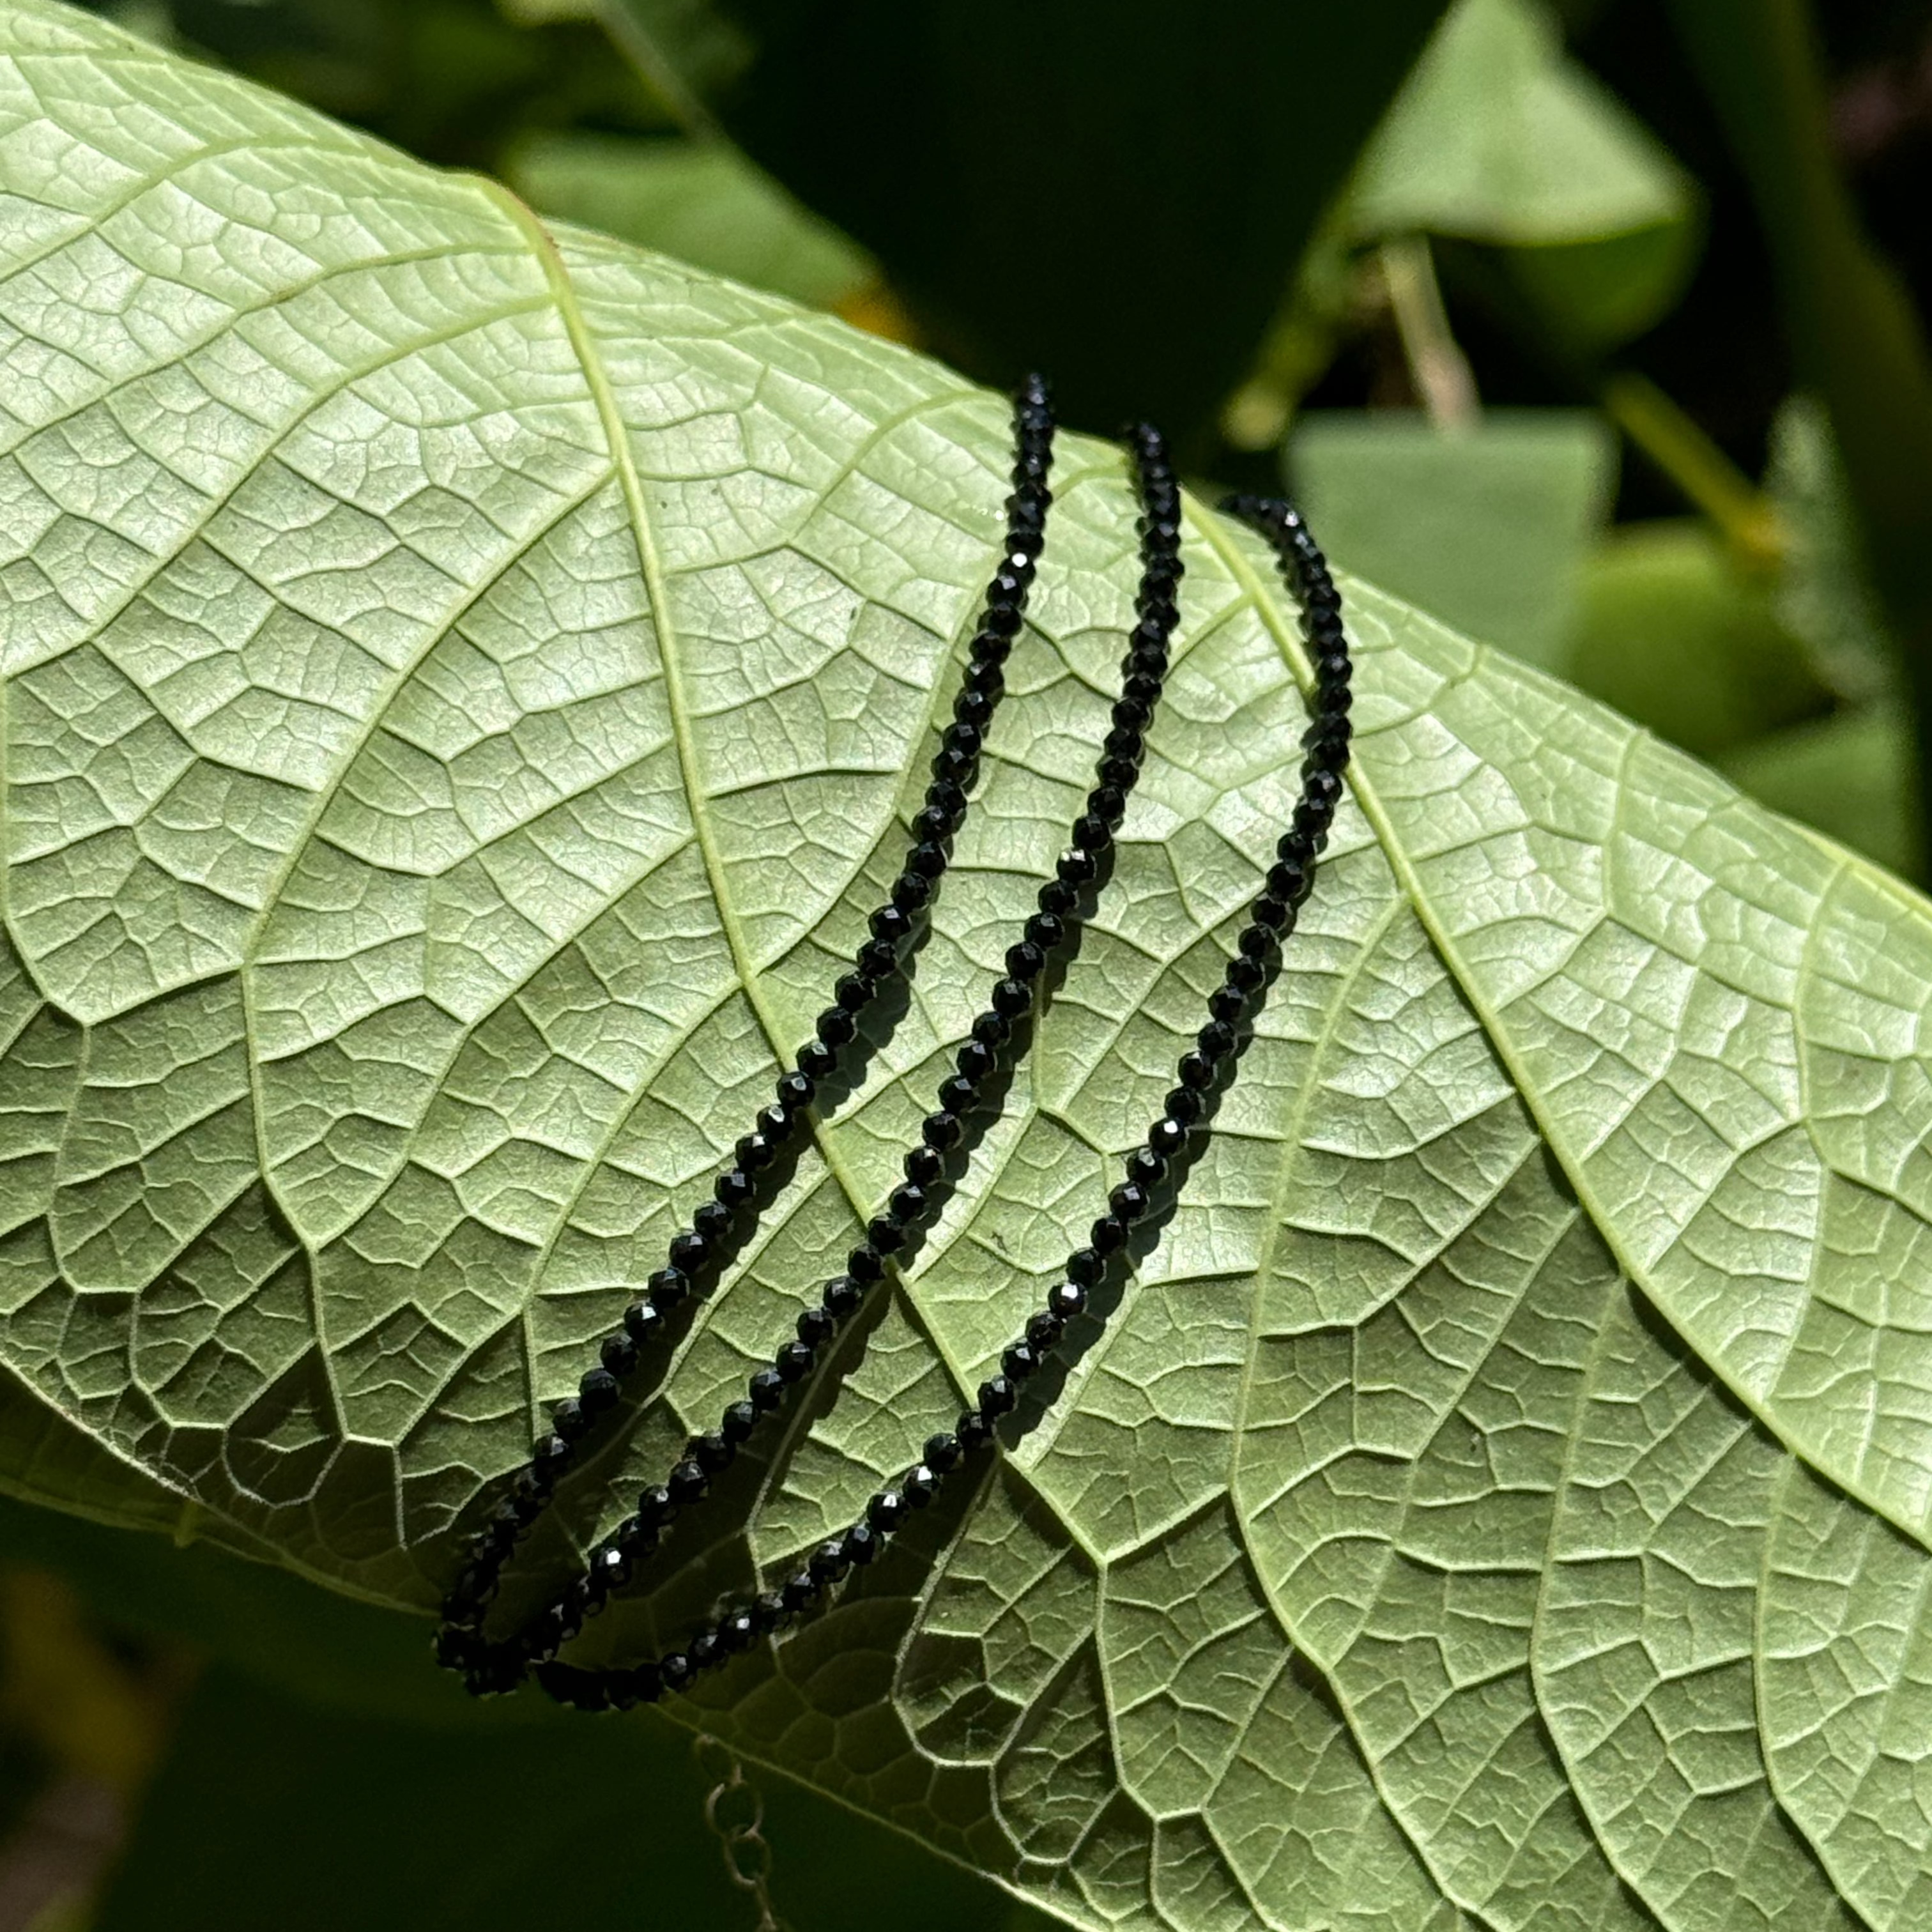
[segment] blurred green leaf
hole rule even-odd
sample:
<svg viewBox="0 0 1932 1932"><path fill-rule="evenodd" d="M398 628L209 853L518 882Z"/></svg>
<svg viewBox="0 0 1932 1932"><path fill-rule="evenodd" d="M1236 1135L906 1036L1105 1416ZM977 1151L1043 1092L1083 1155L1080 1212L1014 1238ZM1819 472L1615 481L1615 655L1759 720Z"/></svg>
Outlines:
<svg viewBox="0 0 1932 1932"><path fill-rule="evenodd" d="M1583 574L1574 631L1561 668L1575 683L1676 744L1706 758L1732 748L1823 709L1829 700L1810 668L1804 647L1777 618L1768 584L1744 573L1706 523L1690 519L1623 526L1591 559Z"/></svg>
<svg viewBox="0 0 1932 1932"><path fill-rule="evenodd" d="M1467 633L1548 668L1565 642L1583 560L1606 517L1614 477L1615 444L1605 424L1593 412L1490 411L1474 428L1444 433L1419 416L1390 412L1311 413L1299 423L1289 446L1290 476L1332 556L1348 568Z"/></svg>
<svg viewBox="0 0 1932 1932"><path fill-rule="evenodd" d="M669 74L785 186L874 253L932 343L974 374L1001 382L1036 365L1053 374L1070 419L1110 432L1126 416L1152 416L1184 442L1199 438L1246 370L1322 214L1440 14L1443 0L1386 0L1375 8L1338 8L1312 0L1237 0L1188 12L1181 31L1168 0L1124 0L1102 20L1074 0L607 0L617 32L655 76Z"/></svg>
<svg viewBox="0 0 1932 1932"><path fill-rule="evenodd" d="M1508 250L1507 270L1524 297L1575 346L1593 351L1633 335L1655 320L1679 291L1694 254L1696 198L1691 182L1654 137L1585 69L1564 54L1556 20L1534 0L1462 0L1440 28L1366 152L1349 196L1352 227L1364 240L1420 231L1493 244Z"/></svg>
<svg viewBox="0 0 1932 1932"><path fill-rule="evenodd" d="M1903 704L1893 700L1786 730L1739 748L1718 761L1727 776L1760 802L1811 826L1906 877L1918 871L1921 855L1912 784L1913 746L1911 720Z"/></svg>
<svg viewBox="0 0 1932 1932"><path fill-rule="evenodd" d="M727 145L688 140L646 140L580 134L536 134L518 144L506 160L504 172L513 187L543 214L605 231L704 268L817 307L832 308L863 291L878 276L868 256L828 224L804 209L769 177Z"/></svg>

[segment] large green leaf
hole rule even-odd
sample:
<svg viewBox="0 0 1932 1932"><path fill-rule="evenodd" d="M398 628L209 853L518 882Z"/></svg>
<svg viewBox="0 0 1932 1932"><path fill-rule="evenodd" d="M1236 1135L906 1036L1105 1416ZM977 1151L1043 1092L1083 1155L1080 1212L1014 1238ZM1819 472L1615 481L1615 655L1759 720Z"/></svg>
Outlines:
<svg viewBox="0 0 1932 1932"><path fill-rule="evenodd" d="M457 1524L563 1394L796 1039L888 873L998 531L1005 411L934 364L440 175L50 1L0 10L6 940L0 1454L46 1441L43 1408L94 1446L10 1481L151 1523L160 1492L338 1588L419 1608L449 1573ZM761 1756L982 1868L1072 1924L1818 1928L1916 1923L1926 1884L1920 1609L1932 1530L1932 918L1910 891L1528 668L1352 584L1363 728L1352 802L1211 1139L1104 1337L980 1491L899 1545L824 1617L707 1687L705 1720ZM1039 1296L1165 1084L1292 796L1304 667L1264 551L1190 505L1184 648L1098 916L937 1234L682 1568L596 1638L634 1648L844 1517L945 1414ZM892 1181L894 1156L1060 840L1102 728L1130 614L1134 506L1117 452L1070 439L1034 619L913 991L862 1092L818 1126L811 1154L620 1454L570 1500L580 1542L769 1348Z"/></svg>

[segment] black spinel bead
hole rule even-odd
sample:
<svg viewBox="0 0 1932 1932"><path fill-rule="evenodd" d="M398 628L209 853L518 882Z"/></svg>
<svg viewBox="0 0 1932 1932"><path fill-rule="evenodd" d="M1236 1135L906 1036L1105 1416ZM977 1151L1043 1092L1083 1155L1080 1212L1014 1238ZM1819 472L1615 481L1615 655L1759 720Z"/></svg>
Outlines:
<svg viewBox="0 0 1932 1932"><path fill-rule="evenodd" d="M883 1546L881 1540L868 1522L861 1521L851 1525L844 1532L842 1540L842 1553L848 1564L862 1567L871 1564Z"/></svg>
<svg viewBox="0 0 1932 1932"><path fill-rule="evenodd" d="M986 1047L997 1049L1011 1037L1012 1024L1005 1016L991 1009L981 1012L976 1018L970 1030L972 1038Z"/></svg>
<svg viewBox="0 0 1932 1932"><path fill-rule="evenodd" d="M1125 1165L1126 1180L1150 1192L1159 1186L1166 1177L1167 1162L1161 1154L1147 1148L1137 1148L1128 1156Z"/></svg>
<svg viewBox="0 0 1932 1932"><path fill-rule="evenodd" d="M694 1437L686 1444L686 1456L708 1474L716 1474L730 1465L736 1454L736 1445L721 1432L711 1432Z"/></svg>
<svg viewBox="0 0 1932 1932"><path fill-rule="evenodd" d="M1115 724L1103 740L1103 748L1108 757L1138 761L1144 752L1144 735L1136 728Z"/></svg>
<svg viewBox="0 0 1932 1932"><path fill-rule="evenodd" d="M590 1430L592 1418L580 1401L573 1398L561 1401L553 1406L551 1418L554 1432L567 1444L573 1444L583 1439Z"/></svg>
<svg viewBox="0 0 1932 1932"><path fill-rule="evenodd" d="M1233 1023L1239 1022L1247 1010L1247 996L1240 989L1224 983L1216 988L1208 1000L1208 1010L1215 1020Z"/></svg>
<svg viewBox="0 0 1932 1932"><path fill-rule="evenodd" d="M1182 1085L1169 1090L1164 1100L1165 1114L1189 1127L1199 1122L1206 1106L1202 1095Z"/></svg>
<svg viewBox="0 0 1932 1932"><path fill-rule="evenodd" d="M908 1149L903 1160L903 1171L908 1183L928 1189L940 1180L945 1163L940 1153L920 1143Z"/></svg>
<svg viewBox="0 0 1932 1932"><path fill-rule="evenodd" d="M658 1668L662 1683L665 1689L674 1693L682 1691L690 1682L694 1674L692 1660L687 1654L680 1651L674 1651L665 1654L658 1662Z"/></svg>
<svg viewBox="0 0 1932 1932"><path fill-rule="evenodd" d="M922 1450L922 1462L942 1476L958 1464L961 1452L957 1439L949 1432L941 1432L928 1438Z"/></svg>
<svg viewBox="0 0 1932 1932"><path fill-rule="evenodd" d="M980 1385L978 1393L980 1412L989 1419L994 1419L1010 1412L1017 1402L1017 1390L1012 1382L1003 1374L991 1378Z"/></svg>
<svg viewBox="0 0 1932 1932"><path fill-rule="evenodd" d="M835 998L840 1009L850 1014L856 1015L868 1005L877 993L877 982L862 973L851 972L842 976L835 986Z"/></svg>
<svg viewBox="0 0 1932 1932"><path fill-rule="evenodd" d="M1110 718L1115 725L1133 728L1137 731L1144 731L1151 721L1152 706L1146 699L1136 697L1123 697L1111 708Z"/></svg>
<svg viewBox="0 0 1932 1932"><path fill-rule="evenodd" d="M777 1592L764 1592L755 1599L752 1612L760 1634L769 1634L777 1630L790 1619L782 1596Z"/></svg>
<svg viewBox="0 0 1932 1932"><path fill-rule="evenodd" d="M712 1667L722 1660L722 1649L718 1632L714 1628L700 1631L692 1641L688 1648L688 1654L694 1672L701 1672Z"/></svg>
<svg viewBox="0 0 1932 1932"><path fill-rule="evenodd" d="M1084 1287L1090 1288L1098 1284L1104 1273L1104 1263L1101 1254L1091 1246L1076 1250L1068 1257L1066 1268L1069 1279Z"/></svg>
<svg viewBox="0 0 1932 1932"><path fill-rule="evenodd" d="M802 1341L794 1341L782 1346L774 1359L774 1367L781 1379L788 1383L800 1381L810 1372L814 1358L814 1352Z"/></svg>
<svg viewBox="0 0 1932 1932"><path fill-rule="evenodd" d="M994 712L994 702L988 694L967 686L956 695L952 712L956 722L981 734L983 744L983 734ZM938 854L940 869L944 862L943 854ZM921 865L914 869L925 870Z"/></svg>
<svg viewBox="0 0 1932 1932"><path fill-rule="evenodd" d="M1065 937L1065 928L1060 919L1046 912L1036 912L1027 920L1024 930L1025 940L1045 952L1050 952L1061 944Z"/></svg>
<svg viewBox="0 0 1932 1932"><path fill-rule="evenodd" d="M928 808L947 815L954 830L963 818L968 805L965 793L957 784L946 779L937 779L928 786L926 796Z"/></svg>
<svg viewBox="0 0 1932 1932"><path fill-rule="evenodd" d="M1064 1334L1064 1324L1061 1318L1051 1311L1038 1312L1030 1318L1026 1332L1028 1342L1042 1354L1058 1346Z"/></svg>
<svg viewBox="0 0 1932 1932"><path fill-rule="evenodd" d="M846 1272L855 1281L866 1285L883 1279L884 1270L884 1257L876 1246L867 1240L849 1252L846 1262Z"/></svg>
<svg viewBox="0 0 1932 1932"><path fill-rule="evenodd" d="M896 1490L890 1489L874 1494L867 1504L866 1518L877 1530L890 1534L903 1520L907 1507L904 1496Z"/></svg>
<svg viewBox="0 0 1932 1932"><path fill-rule="evenodd" d="M639 1522L658 1528L668 1523L677 1511L678 1504L668 1486L657 1484L640 1492L636 1514Z"/></svg>
<svg viewBox="0 0 1932 1932"><path fill-rule="evenodd" d="M877 908L871 915L868 924L874 938L896 948L910 934L911 921L908 915L896 906L889 904Z"/></svg>
<svg viewBox="0 0 1932 1932"><path fill-rule="evenodd" d="M622 1588L630 1580L632 1572L632 1562L620 1546L606 1546L598 1547L592 1557L589 1571L602 1594L608 1596L612 1592Z"/></svg>
<svg viewBox="0 0 1932 1932"><path fill-rule="evenodd" d="M1008 948L1004 957L1006 972L1013 980L1024 982L1036 977L1043 969L1046 962L1045 955L1040 946L1030 940L1022 940Z"/></svg>
<svg viewBox="0 0 1932 1932"><path fill-rule="evenodd" d="M1162 680L1144 673L1135 672L1124 680L1122 688L1123 697L1130 700L1143 703L1150 707L1158 704L1161 696Z"/></svg>
<svg viewBox="0 0 1932 1932"><path fill-rule="evenodd" d="M1080 1283L1070 1281L1057 1285L1048 1296L1048 1311L1064 1321L1070 1320L1082 1312L1087 1305L1088 1289Z"/></svg>
<svg viewBox="0 0 1932 1932"><path fill-rule="evenodd" d="M1270 895L1264 894L1255 899L1250 909L1250 917L1257 926L1264 928L1278 938L1288 928L1292 916L1288 907Z"/></svg>
<svg viewBox="0 0 1932 1932"><path fill-rule="evenodd" d="M766 1367L754 1372L748 1382L748 1399L760 1412L769 1412L778 1408L783 1401L785 1383L776 1370Z"/></svg>
<svg viewBox="0 0 1932 1932"><path fill-rule="evenodd" d="M969 750L951 744L944 743L931 761L930 768L935 778L963 785L971 780L976 764L977 749Z"/></svg>
<svg viewBox="0 0 1932 1932"><path fill-rule="evenodd" d="M572 1443L560 1434L554 1432L538 1441L532 1452L530 1466L534 1473L553 1482L572 1461Z"/></svg>
<svg viewBox="0 0 1932 1932"><path fill-rule="evenodd" d="M692 1216L692 1231L712 1248L723 1243L732 1232L733 1217L730 1212L715 1200L701 1204Z"/></svg>
<svg viewBox="0 0 1932 1932"><path fill-rule="evenodd" d="M918 1223L925 1215L929 1204L924 1189L908 1181L895 1189L887 1199L886 1215L896 1225L903 1227Z"/></svg>
<svg viewBox="0 0 1932 1932"><path fill-rule="evenodd" d="M580 1380L578 1401L585 1412L591 1416L603 1413L617 1406L622 1393L617 1378L607 1368L601 1366L586 1372Z"/></svg>
<svg viewBox="0 0 1932 1932"><path fill-rule="evenodd" d="M922 1508L928 1504L938 1493L940 1480L932 1469L922 1463L909 1471L899 1485L908 1502L915 1508Z"/></svg>
<svg viewBox="0 0 1932 1932"><path fill-rule="evenodd" d="M1308 867L1299 862L1282 859L1270 868L1265 880L1268 894L1290 905L1298 906L1305 902L1311 882Z"/></svg>
<svg viewBox="0 0 1932 1932"><path fill-rule="evenodd" d="M914 844L908 856L908 868L914 874L930 880L938 878L947 868L947 856L943 845L936 841L921 839Z"/></svg>
<svg viewBox="0 0 1932 1932"><path fill-rule="evenodd" d="M867 1225L866 1238L867 1244L884 1256L898 1252L905 1245L908 1230L900 1223L882 1215L875 1217Z"/></svg>
<svg viewBox="0 0 1932 1932"><path fill-rule="evenodd" d="M823 1306L835 1319L842 1320L856 1310L863 1300L864 1286L847 1274L829 1280L823 1292Z"/></svg>
<svg viewBox="0 0 1932 1932"><path fill-rule="evenodd" d="M797 1142L804 1124L801 1119L774 1102L760 1110L755 1118L755 1131L780 1152Z"/></svg>
<svg viewBox="0 0 1932 1932"><path fill-rule="evenodd" d="M1004 692L1004 676L1000 664L991 657L976 657L969 665L962 681L967 689L994 700ZM942 836L944 832L928 832L916 819L914 828L923 836ZM1032 570L1030 563L1026 574L1030 577Z"/></svg>
<svg viewBox="0 0 1932 1932"><path fill-rule="evenodd" d="M851 1012L836 1004L824 1010L818 1018L814 1028L819 1039L831 1048L836 1049L848 1043L856 1035L857 1023Z"/></svg>
<svg viewBox="0 0 1932 1932"><path fill-rule="evenodd" d="M1038 892L1036 902L1041 912L1062 921L1071 916L1077 908L1079 895L1077 888L1057 878L1043 884Z"/></svg>
<svg viewBox="0 0 1932 1932"><path fill-rule="evenodd" d="M992 1009L998 1014L1009 1019L1016 1019L1030 1010L1033 996L1029 986L1021 978L1008 976L995 982L991 996Z"/></svg>
<svg viewBox="0 0 1932 1932"><path fill-rule="evenodd" d="M831 1339L837 1326L833 1312L822 1305L803 1310L797 1317L795 1326L799 1340L814 1351Z"/></svg>
<svg viewBox="0 0 1932 1932"><path fill-rule="evenodd" d="M661 1531L656 1526L644 1522L634 1516L622 1523L615 1534L614 1541L634 1566L643 1563L654 1552L661 1539Z"/></svg>
<svg viewBox="0 0 1932 1932"><path fill-rule="evenodd" d="M1138 778L1138 768L1136 762L1119 758L1108 758L1100 763L1098 774L1106 786L1124 794L1132 788Z"/></svg>
<svg viewBox="0 0 1932 1932"><path fill-rule="evenodd" d="M756 1190L751 1174L736 1165L718 1174L714 1183L714 1199L735 1219L749 1205Z"/></svg>
<svg viewBox="0 0 1932 1932"><path fill-rule="evenodd" d="M1177 1069L1181 1083L1197 1090L1204 1090L1211 1084L1215 1076L1214 1064L1198 1052L1191 1051L1181 1057Z"/></svg>
<svg viewBox="0 0 1932 1932"><path fill-rule="evenodd" d="M1276 948L1273 936L1265 928L1251 926L1243 930L1238 940L1238 949L1243 957L1262 967L1264 979L1268 962Z"/></svg>
<svg viewBox="0 0 1932 1932"><path fill-rule="evenodd" d="M956 1114L944 1111L928 1114L922 1124L922 1136L926 1144L941 1152L949 1149L958 1143L963 1130Z"/></svg>
<svg viewBox="0 0 1932 1932"><path fill-rule="evenodd" d="M1072 829L1075 844L1081 849L1094 854L1104 851L1112 844L1113 828L1105 819L1090 811L1076 820Z"/></svg>
<svg viewBox="0 0 1932 1932"><path fill-rule="evenodd" d="M670 1244L669 1256L675 1270L687 1278L702 1272L711 1259L711 1250L704 1238L694 1232L686 1231L676 1236Z"/></svg>
<svg viewBox="0 0 1932 1932"><path fill-rule="evenodd" d="M640 1350L651 1345L662 1331L664 1318L652 1301L644 1300L634 1304L626 1309L623 1319L626 1332L635 1348Z"/></svg>
<svg viewBox="0 0 1932 1932"><path fill-rule="evenodd" d="M757 1622L751 1611L740 1608L720 1621L717 1632L719 1646L728 1654L738 1654L748 1649L758 1634Z"/></svg>
<svg viewBox="0 0 1932 1932"><path fill-rule="evenodd" d="M656 1661L648 1661L632 1667L627 1673L631 1694L638 1703L653 1704L661 1700L665 1686L662 1665Z"/></svg>
<svg viewBox="0 0 1932 1932"><path fill-rule="evenodd" d="M1020 1342L1009 1346L1002 1354L1001 1364L1004 1373L1016 1382L1023 1382L1032 1375L1040 1365L1040 1356L1030 1343Z"/></svg>
<svg viewBox="0 0 1932 1932"><path fill-rule="evenodd" d="M1111 1217L1123 1224L1130 1224L1144 1216L1150 1204L1145 1189L1130 1183L1116 1186L1110 1193L1108 1201Z"/></svg>
<svg viewBox="0 0 1932 1932"><path fill-rule="evenodd" d="M696 1461L687 1458L680 1460L671 1468L665 1485L674 1502L680 1508L688 1507L703 1498L709 1488L709 1479L705 1472Z"/></svg>
<svg viewBox="0 0 1932 1932"><path fill-rule="evenodd" d="M970 1454L984 1448L992 1440L993 1431L992 1423L976 1409L964 1414L956 1425L955 1433L964 1451Z"/></svg>
<svg viewBox="0 0 1932 1932"><path fill-rule="evenodd" d="M1088 804L1089 814L1101 819L1110 829L1118 828L1125 814L1126 794L1118 785L1102 784L1088 794Z"/></svg>
<svg viewBox="0 0 1932 1932"><path fill-rule="evenodd" d="M783 1076L777 1083L776 1096L778 1103L789 1115L796 1118L812 1104L816 1090L814 1080L800 1071Z"/></svg>
<svg viewBox="0 0 1932 1932"><path fill-rule="evenodd" d="M1264 986L1267 977L1265 964L1243 954L1229 962L1225 976L1227 984L1250 996Z"/></svg>
<svg viewBox="0 0 1932 1932"><path fill-rule="evenodd" d="M994 636L1009 640L1016 636L1022 626L1021 614L1016 608L1006 603L996 603L986 608L982 622L983 630Z"/></svg>
<svg viewBox="0 0 1932 1932"><path fill-rule="evenodd" d="M750 1400L741 1400L726 1407L721 1418L718 1432L728 1442L740 1446L749 1439L755 1430L760 1412Z"/></svg>
<svg viewBox="0 0 1932 1932"><path fill-rule="evenodd" d="M1234 1036L1232 1028L1226 1022L1216 1018L1202 1027L1197 1035L1197 1044L1203 1054L1215 1060L1224 1058L1233 1051Z"/></svg>
<svg viewBox="0 0 1932 1932"><path fill-rule="evenodd" d="M1063 851L1056 861L1056 872L1060 880L1077 887L1092 883L1098 874L1098 862L1093 852L1075 845Z"/></svg>
<svg viewBox="0 0 1932 1932"><path fill-rule="evenodd" d="M910 870L903 872L895 881L890 892L893 904L909 915L915 914L929 903L934 888L931 880Z"/></svg>
<svg viewBox="0 0 1932 1932"><path fill-rule="evenodd" d="M870 938L859 947L854 956L856 976L861 976L876 984L890 977L897 968L898 949L892 942Z"/></svg>
<svg viewBox="0 0 1932 1932"><path fill-rule="evenodd" d="M958 1076L974 1086L986 1079L994 1071L996 1056L992 1047L976 1040L970 1040L962 1046L955 1059Z"/></svg>
<svg viewBox="0 0 1932 1932"><path fill-rule="evenodd" d="M809 1606L820 1593L820 1586L808 1571L800 1571L788 1579L779 1592L782 1605L788 1614L796 1616Z"/></svg>
<svg viewBox="0 0 1932 1932"><path fill-rule="evenodd" d="M963 1116L972 1112L979 1100L976 1082L961 1074L950 1076L941 1083L936 1096L943 1108L950 1113Z"/></svg>
<svg viewBox="0 0 1932 1932"><path fill-rule="evenodd" d="M1187 1130L1180 1121L1164 1116L1154 1122L1148 1134L1148 1145L1166 1159L1179 1154L1186 1144Z"/></svg>
<svg viewBox="0 0 1932 1932"><path fill-rule="evenodd" d="M814 1580L823 1588L840 1581L850 1566L841 1539L832 1539L820 1544L809 1558L808 1568Z"/></svg>

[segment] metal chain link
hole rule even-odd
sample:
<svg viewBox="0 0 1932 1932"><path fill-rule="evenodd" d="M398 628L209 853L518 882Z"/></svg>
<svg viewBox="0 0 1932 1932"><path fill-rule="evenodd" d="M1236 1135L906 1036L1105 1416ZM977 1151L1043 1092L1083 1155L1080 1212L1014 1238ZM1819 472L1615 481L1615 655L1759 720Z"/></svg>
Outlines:
<svg viewBox="0 0 1932 1932"><path fill-rule="evenodd" d="M734 1885L748 1894L759 1912L755 1932L791 1932L788 1924L776 1912L769 1891L772 1858L769 1842L764 1836L762 1796L746 1775L742 1763L722 1739L703 1732L693 1740L692 1754L702 1774L712 1783L704 1802L706 1822L718 1840L728 1876Z"/></svg>

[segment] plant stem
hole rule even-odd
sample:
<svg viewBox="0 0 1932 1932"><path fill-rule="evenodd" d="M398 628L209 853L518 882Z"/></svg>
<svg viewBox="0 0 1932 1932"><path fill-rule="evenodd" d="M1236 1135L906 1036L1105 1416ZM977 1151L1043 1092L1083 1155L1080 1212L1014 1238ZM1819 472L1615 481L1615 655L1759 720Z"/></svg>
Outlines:
<svg viewBox="0 0 1932 1932"><path fill-rule="evenodd" d="M1480 403L1472 370L1451 329L1426 237L1415 234L1384 242L1378 251L1381 270L1411 376L1432 423L1438 429L1452 432L1473 429L1480 422Z"/></svg>
<svg viewBox="0 0 1932 1932"><path fill-rule="evenodd" d="M1677 29L1745 173L1772 257L1786 329L1801 378L1821 395L1832 418L1870 572L1898 652L1914 714L1921 813L1932 767L1932 361L1906 295L1864 235L1829 141L1824 89L1805 0L1668 0Z"/></svg>

